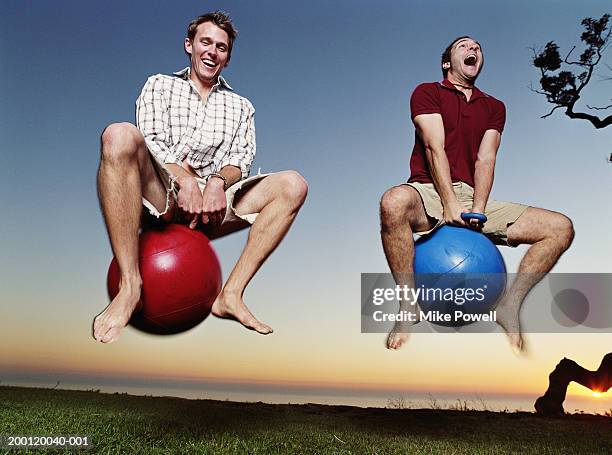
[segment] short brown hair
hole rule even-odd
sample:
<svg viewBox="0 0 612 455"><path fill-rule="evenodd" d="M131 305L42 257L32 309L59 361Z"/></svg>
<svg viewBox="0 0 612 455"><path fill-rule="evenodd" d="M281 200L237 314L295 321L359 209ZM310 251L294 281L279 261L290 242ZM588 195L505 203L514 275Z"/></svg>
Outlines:
<svg viewBox="0 0 612 455"><path fill-rule="evenodd" d="M201 23L211 22L226 32L229 38L228 61L230 60L233 43L237 36L237 30L234 26L229 15L222 11L215 11L213 12L204 14L199 16L190 22L187 29L187 37L192 43L195 37L197 28Z"/></svg>
<svg viewBox="0 0 612 455"><path fill-rule="evenodd" d="M460 40L469 38L472 39L470 36L460 36L452 41L446 48L442 54L441 59L441 65L444 65L444 63L450 63L451 59L451 54L453 46ZM449 69L442 68L443 75L446 79ZM482 50L482 46L478 43L481 48Z"/></svg>

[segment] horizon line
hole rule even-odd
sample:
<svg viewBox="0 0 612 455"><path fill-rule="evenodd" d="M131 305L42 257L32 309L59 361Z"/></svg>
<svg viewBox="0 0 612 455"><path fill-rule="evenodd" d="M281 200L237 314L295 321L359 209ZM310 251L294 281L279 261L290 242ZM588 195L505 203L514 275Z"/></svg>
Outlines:
<svg viewBox="0 0 612 455"><path fill-rule="evenodd" d="M456 393L473 395L486 394L490 396L514 398L536 396L541 392L500 390L491 388L478 390L459 387L454 389L435 387L413 387L407 388L400 385L362 385L344 382L323 382L280 380L266 380L246 378L198 377L166 375L162 374L145 376L132 373L115 372L111 373L56 369L19 368L8 370L1 366L0 385L11 385L6 380L28 383L49 383L50 388L54 382L86 386L89 382L95 385L133 387L145 388L166 387L191 390L207 386L227 391L240 392L240 387L247 387L252 392L284 393L316 392L326 395L349 395L353 393L371 393L378 396L387 393L402 394L437 394L450 395ZM567 397L592 398L592 392L585 390L584 394L568 390Z"/></svg>

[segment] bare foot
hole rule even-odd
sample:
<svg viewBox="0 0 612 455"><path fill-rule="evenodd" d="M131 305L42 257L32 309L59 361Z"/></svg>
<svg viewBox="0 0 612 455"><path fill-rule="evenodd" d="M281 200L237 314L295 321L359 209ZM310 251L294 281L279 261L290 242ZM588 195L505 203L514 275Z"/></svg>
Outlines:
<svg viewBox="0 0 612 455"><path fill-rule="evenodd" d="M518 355L524 353L524 345L521 333L519 315L520 306L503 300L496 308L496 321L502 328L505 332L514 353Z"/></svg>
<svg viewBox="0 0 612 455"><path fill-rule="evenodd" d="M272 328L256 319L244 303L240 295L229 292L223 290L216 299L212 306L211 313L220 318L236 320L249 329L254 330L262 334L269 334L273 332Z"/></svg>
<svg viewBox="0 0 612 455"><path fill-rule="evenodd" d="M407 331L407 324L403 322L396 322L393 328L389 334L387 338L386 345L387 349L394 350L400 349L407 341L410 335Z"/></svg>
<svg viewBox="0 0 612 455"><path fill-rule="evenodd" d="M105 343L110 343L116 341L119 337L123 328L126 326L131 316L139 307L141 290L140 286L131 287L123 286L117 295L107 307L93 319L93 337L98 341Z"/></svg>
<svg viewBox="0 0 612 455"><path fill-rule="evenodd" d="M395 350L399 349L408 341L410 334L410 327L419 321L418 318L418 314L412 306L405 308L400 308L399 315L403 315L407 317L407 313L414 314L414 321L396 321L393 328L388 335L386 343L387 349Z"/></svg>

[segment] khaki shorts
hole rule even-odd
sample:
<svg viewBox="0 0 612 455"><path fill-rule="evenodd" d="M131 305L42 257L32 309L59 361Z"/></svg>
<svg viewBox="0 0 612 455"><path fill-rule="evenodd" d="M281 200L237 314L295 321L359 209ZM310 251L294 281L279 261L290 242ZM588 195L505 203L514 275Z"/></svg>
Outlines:
<svg viewBox="0 0 612 455"><path fill-rule="evenodd" d="M215 229L202 228L209 238L215 238L220 236L218 232L224 232L227 225L253 224L259 213L242 214L238 214L234 206L234 200L237 193L241 190L248 188L261 180L271 174L270 173L262 174L258 174L239 181L230 186L225 192L226 196L227 209L222 224ZM166 189L166 204L164 210L160 212L153 204L143 197L142 202L152 216L158 218L167 213L171 206L171 197L176 204L179 189L174 178L166 168L151 155L152 160L160 178ZM200 189L203 193L206 183L205 179L196 177ZM186 224L180 217L176 217L171 221Z"/></svg>
<svg viewBox="0 0 612 455"><path fill-rule="evenodd" d="M485 213L488 221L484 224L482 232L496 244L511 246L516 246L508 243L507 232L508 227L515 222L528 207L528 206L520 204L493 200L489 200L486 206ZM435 226L429 230L421 232L417 232L418 235L424 235L428 234L443 223L443 210L441 200L433 184L431 183L424 183L413 182L404 184L412 187L418 192L422 199L427 216L434 220ZM469 185L463 182L453 183L453 188L458 200L466 209L471 210L472 206L474 189Z"/></svg>

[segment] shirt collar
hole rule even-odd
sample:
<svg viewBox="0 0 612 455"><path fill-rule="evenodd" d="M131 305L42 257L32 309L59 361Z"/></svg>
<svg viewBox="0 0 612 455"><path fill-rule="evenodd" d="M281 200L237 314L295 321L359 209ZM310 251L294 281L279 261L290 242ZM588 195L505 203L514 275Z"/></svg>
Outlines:
<svg viewBox="0 0 612 455"><path fill-rule="evenodd" d="M184 69L174 72L173 75L181 78L188 81L190 76L190 67L185 67ZM214 85L218 85L233 91L232 87L229 84L220 74L218 77L218 82Z"/></svg>
<svg viewBox="0 0 612 455"><path fill-rule="evenodd" d="M488 97L488 95L481 91L476 87L474 86L472 89L472 96L470 97L470 101L474 99L480 98L483 97ZM461 91L454 86L447 78L444 78L440 83L440 85L444 87L461 93Z"/></svg>

